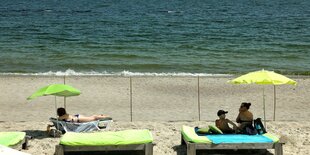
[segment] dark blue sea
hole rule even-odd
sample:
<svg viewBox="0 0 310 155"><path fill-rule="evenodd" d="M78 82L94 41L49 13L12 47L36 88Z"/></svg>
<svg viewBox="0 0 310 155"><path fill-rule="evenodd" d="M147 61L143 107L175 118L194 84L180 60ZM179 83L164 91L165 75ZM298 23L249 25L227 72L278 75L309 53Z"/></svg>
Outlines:
<svg viewBox="0 0 310 155"><path fill-rule="evenodd" d="M12 73L25 74L42 73L46 74L61 73L84 74L107 74L134 73L143 75L148 73L165 74L228 74L243 73L262 69L271 70L286 74L310 75L310 0L0 0L0 74Z"/></svg>

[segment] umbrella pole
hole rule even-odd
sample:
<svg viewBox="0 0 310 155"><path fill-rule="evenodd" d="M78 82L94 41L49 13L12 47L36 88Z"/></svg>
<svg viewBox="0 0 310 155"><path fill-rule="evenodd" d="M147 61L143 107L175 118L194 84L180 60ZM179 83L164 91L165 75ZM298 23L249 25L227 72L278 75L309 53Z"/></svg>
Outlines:
<svg viewBox="0 0 310 155"><path fill-rule="evenodd" d="M275 121L276 113L276 87L274 84L274 114L273 121Z"/></svg>
<svg viewBox="0 0 310 155"><path fill-rule="evenodd" d="M66 110L66 97L64 97L64 107Z"/></svg>
<svg viewBox="0 0 310 155"><path fill-rule="evenodd" d="M132 110L132 79L130 76L130 109L131 123L133 121Z"/></svg>
<svg viewBox="0 0 310 155"><path fill-rule="evenodd" d="M66 97L64 97L64 107L66 110ZM64 84L66 84L66 75L64 75Z"/></svg>
<svg viewBox="0 0 310 155"><path fill-rule="evenodd" d="M265 88L263 85L263 102L264 116L264 125L267 130L266 123L266 119L265 106L265 95L264 90L265 92Z"/></svg>
<svg viewBox="0 0 310 155"><path fill-rule="evenodd" d="M56 95L55 98L55 106L56 118L57 116L57 106L56 99Z"/></svg>
<svg viewBox="0 0 310 155"><path fill-rule="evenodd" d="M56 119L57 123L56 122L57 125L57 129L59 129L58 123L59 125L57 115L57 108L56 95L55 97L55 109L56 115L57 121Z"/></svg>
<svg viewBox="0 0 310 155"><path fill-rule="evenodd" d="M200 88L199 75L198 77L198 89L197 87L198 91L197 89L198 93L197 91L198 95L198 108L199 118L199 122L201 120L201 116L200 103Z"/></svg>

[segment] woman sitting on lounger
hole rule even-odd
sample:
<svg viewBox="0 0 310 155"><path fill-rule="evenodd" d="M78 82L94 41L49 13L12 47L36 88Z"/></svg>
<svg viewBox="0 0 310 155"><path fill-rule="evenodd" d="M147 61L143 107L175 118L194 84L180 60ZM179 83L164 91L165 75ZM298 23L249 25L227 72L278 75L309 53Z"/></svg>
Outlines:
<svg viewBox="0 0 310 155"><path fill-rule="evenodd" d="M236 122L239 123L238 127L240 131L244 131L246 127L251 127L253 122L253 115L249 110L249 109L251 105L251 103L249 103L243 102L240 107L239 109L239 113L237 117Z"/></svg>
<svg viewBox="0 0 310 155"><path fill-rule="evenodd" d="M86 122L94 121L102 119L109 117L105 115L99 115L85 116L77 114L75 115L69 115L64 108L58 108L57 111L57 115L59 116L58 119L60 120L72 122L77 122L81 123Z"/></svg>

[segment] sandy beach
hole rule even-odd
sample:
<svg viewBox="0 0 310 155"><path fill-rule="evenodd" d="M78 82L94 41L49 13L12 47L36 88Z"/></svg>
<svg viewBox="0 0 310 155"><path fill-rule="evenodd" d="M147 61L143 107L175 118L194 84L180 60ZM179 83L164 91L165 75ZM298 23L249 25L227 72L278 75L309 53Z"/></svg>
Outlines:
<svg viewBox="0 0 310 155"><path fill-rule="evenodd" d="M41 97L29 102L25 99L38 89L48 84L57 83L65 83L73 86L83 93L79 96L66 98L67 111L72 114L78 113L83 115L106 114L112 117L115 121L109 130L114 131L128 129L149 129L153 135L155 144L154 155L173 155L186 154L185 148L180 145L180 130L182 125L197 126L204 126L215 123L217 109L228 110L227 118L235 120L241 102L245 101L253 103L250 109L255 117L263 117L263 88L266 96L266 115L268 132L281 136L287 142L284 146L284 155L310 154L310 125L309 121L310 115L309 93L310 83L310 77L290 77L298 82L297 86L286 85L276 86L276 118L273 122L274 106L274 86L242 85L233 85L226 82L233 77L198 77L178 77L119 77L85 76L81 77L25 76L0 76L0 83L1 88L0 97L1 114L0 119L0 131L24 131L34 138L29 142L30 148L22 151L36 155L52 155L55 150L55 145L59 143L59 138L48 137L45 132L49 117L55 116L55 98L51 96ZM59 97L57 101L57 106L63 106L64 99ZM130 108L132 104L132 123Z"/></svg>

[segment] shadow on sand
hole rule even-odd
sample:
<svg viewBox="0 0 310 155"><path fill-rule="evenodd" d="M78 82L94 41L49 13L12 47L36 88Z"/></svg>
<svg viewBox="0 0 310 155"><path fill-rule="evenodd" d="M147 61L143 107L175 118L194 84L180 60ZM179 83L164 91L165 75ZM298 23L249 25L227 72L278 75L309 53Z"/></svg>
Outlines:
<svg viewBox="0 0 310 155"><path fill-rule="evenodd" d="M26 135L29 136L30 139L43 139L48 138L52 138L54 137L50 137L47 133L46 131L38 130L25 130L22 132L26 132Z"/></svg>
<svg viewBox="0 0 310 155"><path fill-rule="evenodd" d="M254 150L199 150L195 153L198 155L273 155L272 153L265 149L256 149ZM177 152L177 155L185 155L187 154L187 150L185 145L178 145L173 147L173 150Z"/></svg>

